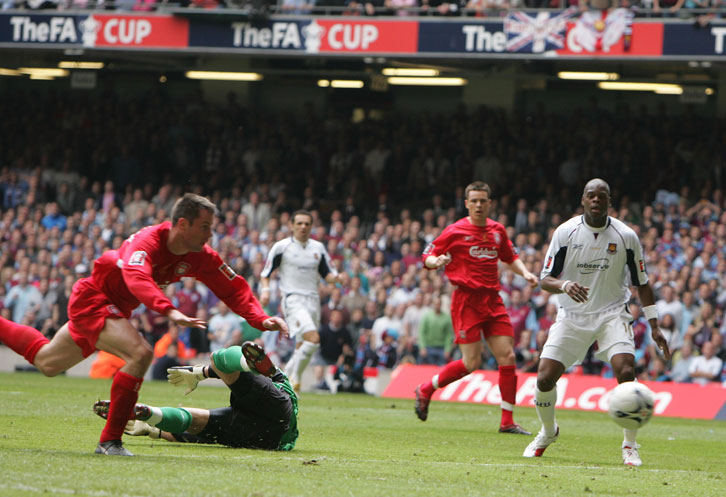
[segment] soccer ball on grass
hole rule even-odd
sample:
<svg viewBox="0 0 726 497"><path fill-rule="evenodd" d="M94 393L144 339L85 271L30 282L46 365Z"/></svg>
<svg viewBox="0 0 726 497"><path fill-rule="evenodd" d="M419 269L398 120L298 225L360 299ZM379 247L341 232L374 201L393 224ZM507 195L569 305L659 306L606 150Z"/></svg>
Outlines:
<svg viewBox="0 0 726 497"><path fill-rule="evenodd" d="M650 389L641 383L633 381L622 383L612 390L609 397L609 414L617 424L624 428L633 430L641 427L648 423L653 413L654 407L654 394Z"/></svg>

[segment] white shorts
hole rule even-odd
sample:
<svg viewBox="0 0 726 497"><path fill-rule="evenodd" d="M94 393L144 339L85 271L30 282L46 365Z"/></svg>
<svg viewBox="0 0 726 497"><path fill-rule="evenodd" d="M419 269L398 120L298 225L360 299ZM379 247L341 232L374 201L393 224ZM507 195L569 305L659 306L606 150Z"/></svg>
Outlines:
<svg viewBox="0 0 726 497"><path fill-rule="evenodd" d="M321 309L319 297L315 297L296 294L289 294L282 299L282 309L285 320L288 325L291 338L301 337L303 333L311 331L318 331L320 322Z"/></svg>
<svg viewBox="0 0 726 497"><path fill-rule="evenodd" d="M631 324L632 316L625 311L600 315L575 315L565 312L561 309L555 322L550 328L548 337L540 357L558 361L568 368L578 362L582 361L591 345L597 340L599 349L595 356L600 360L610 362L612 357L617 354L624 353L634 355L635 351L633 332Z"/></svg>

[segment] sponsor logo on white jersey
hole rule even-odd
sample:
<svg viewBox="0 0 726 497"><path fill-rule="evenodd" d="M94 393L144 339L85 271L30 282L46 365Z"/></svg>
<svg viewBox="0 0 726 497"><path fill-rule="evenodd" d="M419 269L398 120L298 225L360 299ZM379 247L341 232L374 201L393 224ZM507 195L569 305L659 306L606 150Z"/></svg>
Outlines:
<svg viewBox="0 0 726 497"><path fill-rule="evenodd" d="M588 262L578 263L577 266L578 269L581 274L591 274L600 271L605 271L610 268L610 264L608 258L601 258L603 259L598 259Z"/></svg>

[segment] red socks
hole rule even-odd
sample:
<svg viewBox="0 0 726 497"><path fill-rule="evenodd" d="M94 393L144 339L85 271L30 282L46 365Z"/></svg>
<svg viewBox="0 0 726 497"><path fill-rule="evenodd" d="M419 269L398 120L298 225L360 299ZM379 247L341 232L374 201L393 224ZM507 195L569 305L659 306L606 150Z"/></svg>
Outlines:
<svg viewBox="0 0 726 497"><path fill-rule="evenodd" d="M138 378L120 371L118 371L114 377L111 389L111 397L107 421L100 438L101 443L111 440L121 440L126 423L133 415L135 405L138 398L138 392L143 382L143 378Z"/></svg>
<svg viewBox="0 0 726 497"><path fill-rule="evenodd" d="M430 397L436 389L443 387L469 374L469 373L462 360L456 360L446 365L438 374L433 377L431 381L427 382L421 387L421 391L425 396Z"/></svg>
<svg viewBox="0 0 726 497"><path fill-rule="evenodd" d="M34 328L16 323L0 317L0 341L17 353L23 356L31 364L33 364L36 356L41 347L50 342L47 338Z"/></svg>
<svg viewBox="0 0 726 497"><path fill-rule="evenodd" d="M502 406L502 415L501 426L509 425L514 423L512 410L516 402L517 377L515 371L515 365L509 366L499 366L499 386L503 405Z"/></svg>

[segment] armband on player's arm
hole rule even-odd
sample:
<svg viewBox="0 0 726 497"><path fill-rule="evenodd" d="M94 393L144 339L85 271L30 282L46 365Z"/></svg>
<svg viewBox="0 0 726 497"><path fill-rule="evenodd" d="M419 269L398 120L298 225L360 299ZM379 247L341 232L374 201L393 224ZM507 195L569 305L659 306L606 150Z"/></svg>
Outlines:
<svg viewBox="0 0 726 497"><path fill-rule="evenodd" d="M644 315L649 322L652 319L658 320L658 314L657 309L655 305L650 305L642 308Z"/></svg>

